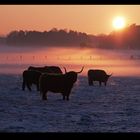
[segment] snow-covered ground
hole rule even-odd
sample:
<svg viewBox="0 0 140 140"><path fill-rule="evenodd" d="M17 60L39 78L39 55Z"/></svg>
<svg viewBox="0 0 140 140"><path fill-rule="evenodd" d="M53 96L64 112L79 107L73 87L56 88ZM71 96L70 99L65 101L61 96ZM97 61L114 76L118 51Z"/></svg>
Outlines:
<svg viewBox="0 0 140 140"><path fill-rule="evenodd" d="M92 86L88 86L87 77L79 75L78 79L73 88L70 97L70 101L63 101L61 94L57 93L53 93L49 92L47 101L42 101L40 96L36 89L33 85L33 91L29 92L28 90L22 91L21 88L22 82L22 78L21 74L1 74L0 77L0 132L140 132L140 77L118 77L113 76L109 79L108 84L106 87L104 85L100 87L97 82L94 87Z"/></svg>

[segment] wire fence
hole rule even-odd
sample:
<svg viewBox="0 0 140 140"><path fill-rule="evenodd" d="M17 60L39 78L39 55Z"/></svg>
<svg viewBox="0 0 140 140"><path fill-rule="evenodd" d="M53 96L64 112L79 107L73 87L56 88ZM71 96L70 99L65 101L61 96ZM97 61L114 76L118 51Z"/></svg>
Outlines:
<svg viewBox="0 0 140 140"><path fill-rule="evenodd" d="M79 71L83 65L84 67L85 65L84 72L82 73L86 74L88 69L93 68L99 68L104 69L109 73L118 73L123 70L127 70L125 69L129 67L131 67L131 69L129 68L128 71L132 71L133 74L133 72L132 68L137 70L140 71L140 58L135 56L135 57L129 56L131 57L122 57L106 58L103 56L97 56L99 57L91 56L80 56L76 57L72 56L59 56L61 55L56 56L38 55L15 55L11 54L13 55L6 55L0 56L0 73L18 73L20 74L31 65L37 66L54 65L60 66L63 70L64 65L65 66L69 69L67 70L74 70Z"/></svg>
<svg viewBox="0 0 140 140"><path fill-rule="evenodd" d="M59 55L54 57L53 55L53 57L49 56L32 55L25 56L27 55L8 55L4 56L0 56L0 63L20 62L22 62L20 63L29 61L34 62L38 62L36 61L44 62L49 60L50 61L57 61L55 60L60 61L98 61L113 60L139 60L140 58L140 56L131 56L133 55L122 57L124 56L113 57L109 58L102 56L94 57L96 56L81 56L77 57L69 56L59 56Z"/></svg>

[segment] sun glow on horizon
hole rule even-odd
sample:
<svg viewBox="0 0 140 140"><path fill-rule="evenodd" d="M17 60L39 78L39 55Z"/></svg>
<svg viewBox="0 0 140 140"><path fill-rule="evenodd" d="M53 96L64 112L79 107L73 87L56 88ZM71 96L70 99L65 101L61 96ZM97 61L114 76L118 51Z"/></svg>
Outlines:
<svg viewBox="0 0 140 140"><path fill-rule="evenodd" d="M124 17L118 16L119 17L115 17L115 19L113 21L113 26L116 30L123 29L124 28L126 23L125 24L125 20Z"/></svg>

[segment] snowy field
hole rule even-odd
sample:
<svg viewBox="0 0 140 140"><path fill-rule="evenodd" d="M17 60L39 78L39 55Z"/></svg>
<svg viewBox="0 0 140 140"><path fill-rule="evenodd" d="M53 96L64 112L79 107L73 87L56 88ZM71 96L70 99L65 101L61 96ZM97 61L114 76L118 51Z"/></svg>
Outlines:
<svg viewBox="0 0 140 140"><path fill-rule="evenodd" d="M12 47L0 46L0 132L140 132L140 50L114 50L82 49L69 49L64 48L56 50L52 48L48 49L42 48L34 48L25 47L21 49L21 47ZM59 65L64 73L63 67L65 66L69 72L70 70L79 71L85 65L84 71L80 74L72 90L69 101L63 101L60 93L54 93L48 92L48 101L42 101L39 92L37 92L35 86L33 86L33 92L26 91L22 91L22 72L30 65L38 66L51 65ZM103 69L109 74L113 73L113 76L109 80L107 86L102 85L100 88L97 82L94 87L92 86L88 86L87 75L87 71L92 68Z"/></svg>
<svg viewBox="0 0 140 140"><path fill-rule="evenodd" d="M107 87L103 86L99 87L97 82L94 87L88 86L87 81L87 77L79 75L78 79L73 88L70 97L70 101L63 101L61 94L57 93L53 93L49 92L47 101L42 101L40 96L36 89L33 85L33 91L29 92L28 90L22 91L21 88L22 82L22 78L20 74L16 75L11 74L7 75L2 74L0 77L0 132L140 132L140 77L117 77L113 76L109 79Z"/></svg>

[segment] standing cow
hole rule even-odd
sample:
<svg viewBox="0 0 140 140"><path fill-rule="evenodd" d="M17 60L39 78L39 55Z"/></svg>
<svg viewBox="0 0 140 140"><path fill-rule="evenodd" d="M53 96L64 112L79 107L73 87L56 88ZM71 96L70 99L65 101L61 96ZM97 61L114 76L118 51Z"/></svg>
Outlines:
<svg viewBox="0 0 140 140"><path fill-rule="evenodd" d="M31 90L32 83L33 84L35 84L37 88L37 91L39 91L39 79L42 73L40 71L30 70L27 70L23 71L23 76L22 74L23 77L22 90L25 90L26 85L29 90L30 92Z"/></svg>
<svg viewBox="0 0 140 140"><path fill-rule="evenodd" d="M92 70L94 69L90 69L89 71L88 69L88 82L89 86L92 86L93 85L93 81L99 81L99 85L101 86L101 83L104 82L105 86L106 86L108 79L112 74L111 75L105 74L107 73L103 70L97 69Z"/></svg>
<svg viewBox="0 0 140 140"><path fill-rule="evenodd" d="M43 100L47 100L47 92L50 91L56 93L61 93L63 97L63 100L65 100L65 96L67 100L69 100L69 96L71 92L71 90L74 84L77 80L77 75L82 72L84 67L82 67L82 69L78 72L73 72L75 71L66 72L65 70L65 74L48 74L46 73L41 75L40 78L40 83L39 81L40 86L39 86L40 88L40 92L42 96L42 98Z"/></svg>

